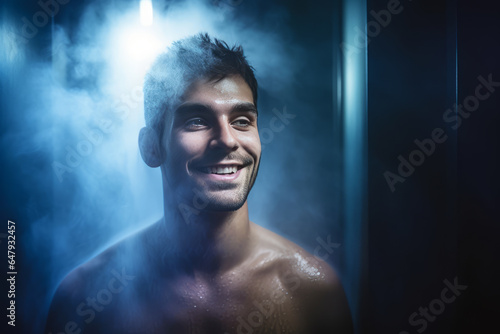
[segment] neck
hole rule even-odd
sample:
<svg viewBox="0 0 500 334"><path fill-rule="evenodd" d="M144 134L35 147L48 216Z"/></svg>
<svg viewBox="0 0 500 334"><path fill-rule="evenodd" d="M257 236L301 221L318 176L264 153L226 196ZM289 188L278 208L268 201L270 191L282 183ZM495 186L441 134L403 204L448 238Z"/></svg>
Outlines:
<svg viewBox="0 0 500 334"><path fill-rule="evenodd" d="M242 261L248 251L250 226L247 202L236 211L211 211L197 210L190 206L179 204L173 199L165 197L164 202L164 219L161 223L170 249L178 260L177 265L184 270L212 273L226 271Z"/></svg>

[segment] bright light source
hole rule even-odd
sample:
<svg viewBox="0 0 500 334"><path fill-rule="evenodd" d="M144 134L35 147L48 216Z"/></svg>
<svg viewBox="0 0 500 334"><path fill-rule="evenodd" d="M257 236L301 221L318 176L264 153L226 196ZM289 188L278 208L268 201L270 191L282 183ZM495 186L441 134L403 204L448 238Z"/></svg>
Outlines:
<svg viewBox="0 0 500 334"><path fill-rule="evenodd" d="M137 65L143 62L148 63L153 59L161 52L162 48L161 42L156 39L153 35L147 32L135 31L130 32L126 32L122 35L121 42L121 49L125 51L128 59L132 61Z"/></svg>
<svg viewBox="0 0 500 334"><path fill-rule="evenodd" d="M153 22L153 10L152 1L150 0L141 0L140 3L140 19L141 23L145 26L151 26Z"/></svg>

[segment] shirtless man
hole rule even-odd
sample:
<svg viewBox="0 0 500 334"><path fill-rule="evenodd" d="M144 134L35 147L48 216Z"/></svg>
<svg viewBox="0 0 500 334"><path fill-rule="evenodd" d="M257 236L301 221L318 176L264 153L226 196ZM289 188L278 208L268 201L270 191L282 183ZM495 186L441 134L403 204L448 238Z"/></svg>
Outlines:
<svg viewBox="0 0 500 334"><path fill-rule="evenodd" d="M71 272L61 283L54 297L47 322L46 333L92 333L218 333L223 334L256 333L352 333L351 317L339 278L329 265L311 255L300 247L249 220L247 197L256 179L261 155L261 147L257 124L257 81L240 48L229 48L224 42L213 40L207 35L198 35L177 42L156 60L146 78L144 87L146 126L139 135L139 143L143 159L150 167L161 167L164 198L164 218L134 235L120 242Z"/></svg>

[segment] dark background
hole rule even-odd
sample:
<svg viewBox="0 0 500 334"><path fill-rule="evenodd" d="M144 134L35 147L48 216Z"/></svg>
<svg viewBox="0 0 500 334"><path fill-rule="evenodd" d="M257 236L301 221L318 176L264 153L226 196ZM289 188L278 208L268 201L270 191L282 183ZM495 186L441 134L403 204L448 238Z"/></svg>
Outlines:
<svg viewBox="0 0 500 334"><path fill-rule="evenodd" d="M367 263L349 263L351 257L341 247L328 260L339 272L344 282L349 279L344 268L358 266L366 269L365 286L356 297L361 301L360 317L357 325L360 333L418 333L408 322L408 317L440 296L445 279L469 286L434 322L429 323L424 333L477 333L495 327L500 293L498 285L498 202L499 198L498 155L499 92L494 93L455 131L442 119L445 111L474 93L480 75L500 82L499 53L500 24L494 6L487 1L404 1L402 13L392 17L392 22L370 41L367 54L368 120L368 149L367 236L360 238L367 250ZM340 2L272 1L244 1L233 11L236 18L250 25L255 24L272 33L279 33L288 45L300 46L295 79L290 91L277 95L261 90L259 106L261 110L283 105L303 115L267 148L257 183L272 184L276 190L272 196L273 204L259 211L271 218L268 227L295 241L310 251L316 248L315 238L331 235L333 240L342 244L344 239L341 200L343 194L338 135L332 131L338 126L333 115L335 75L339 75L332 60L340 53L338 34L342 22ZM111 230L75 234L75 239L64 240L48 233L47 242L32 244L33 233L65 223L56 220L68 212L64 202L55 199L51 156L37 146L19 153L25 139L7 134L27 130L29 96L36 96L37 90L23 90L23 77L30 77L30 67L21 69L4 69L1 82L1 197L2 221L16 220L19 249L16 258L18 269L16 302L18 306L15 332L9 327L1 333L40 333L55 284L70 270L108 241ZM383 176L384 171L397 172L398 154L407 157L415 147L414 140L428 138L435 127L443 127L448 137L405 182L396 185L396 191L391 192ZM51 28L48 24L29 44L28 62L50 61ZM76 25L85 2L72 1L55 18L55 22L70 29ZM40 9L35 1L3 2L1 10L17 17L28 16ZM386 9L388 1L367 1L368 21L372 19L368 11ZM68 243L68 253L54 253L52 243ZM284 168L281 178L273 178L273 166ZM72 188L79 185L70 183L66 196L71 199ZM270 117L264 114L259 122L266 125ZM44 218L37 230L29 225ZM268 187L256 185L256 194ZM5 311L5 295L3 291L1 308ZM1 243L2 254L6 243Z"/></svg>
<svg viewBox="0 0 500 334"><path fill-rule="evenodd" d="M443 280L458 277L458 283L469 286L464 293L428 326L426 333L476 333L495 328L495 317L499 315L498 299L500 290L495 283L498 278L498 203L499 199L498 148L499 95L493 94L455 130L443 121L443 114L457 102L461 104L467 96L472 95L479 82L477 77L492 74L494 80L500 77L498 58L500 49L495 36L499 35L498 15L491 3L484 1L471 2L413 1L405 9L383 33L370 43L368 55L369 125L369 262L370 302L365 310L367 332L393 332L410 329L406 318L421 306L426 308L432 300L438 297L444 287ZM381 174L386 170L395 171L399 153L406 158L415 147L412 140L428 138L435 127L443 128L448 136L446 143L436 145L436 151L403 183L399 183L394 193L389 192ZM384 1L368 1L368 8L383 8Z"/></svg>

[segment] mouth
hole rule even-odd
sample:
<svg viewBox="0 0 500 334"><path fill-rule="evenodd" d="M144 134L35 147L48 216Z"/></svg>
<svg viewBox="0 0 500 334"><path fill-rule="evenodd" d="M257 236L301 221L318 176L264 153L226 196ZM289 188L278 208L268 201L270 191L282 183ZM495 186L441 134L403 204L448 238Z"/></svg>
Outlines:
<svg viewBox="0 0 500 334"><path fill-rule="evenodd" d="M193 169L198 172L197 174L207 181L216 182L220 184L220 182L228 182L232 183L237 181L242 173L242 170L251 164L240 162L232 161L228 161L223 163L217 163L215 164L198 166Z"/></svg>
<svg viewBox="0 0 500 334"><path fill-rule="evenodd" d="M227 175L235 174L236 173L241 169L244 167L241 165L212 165L214 166L210 166L202 167L198 168L199 171L206 174Z"/></svg>

